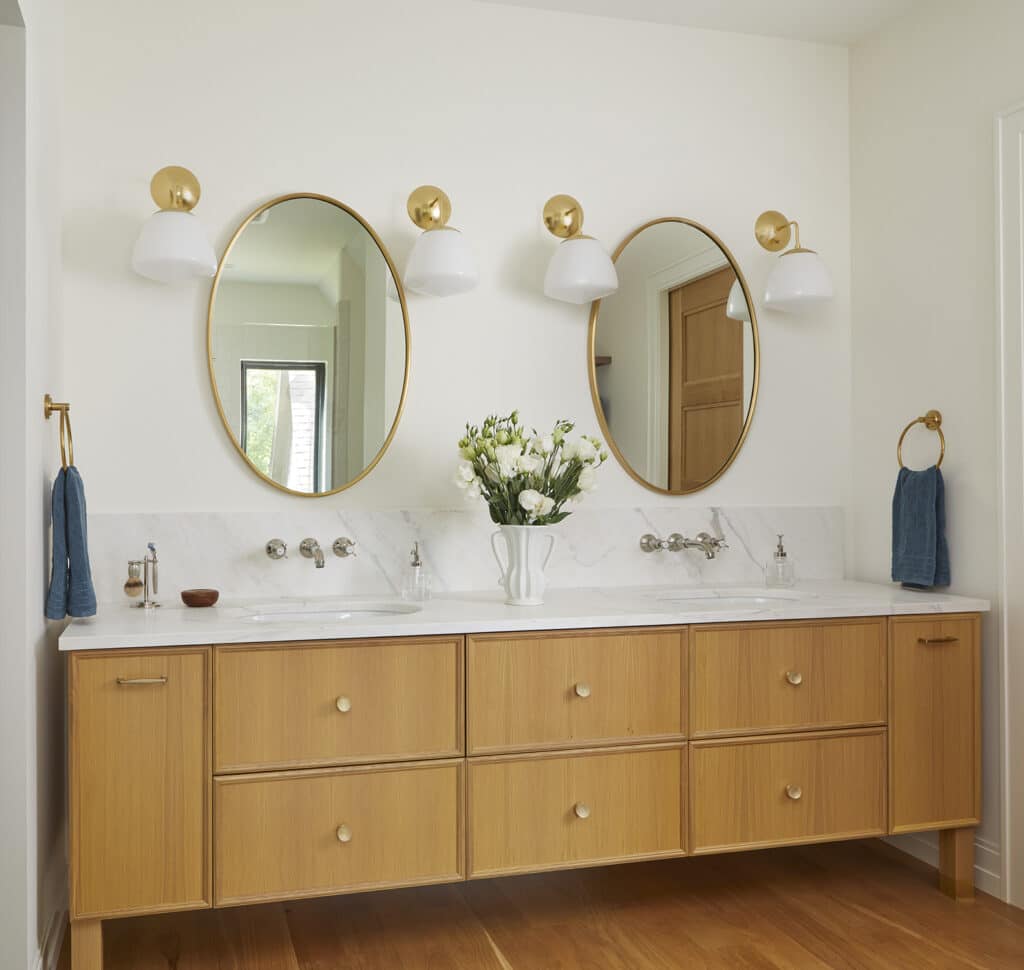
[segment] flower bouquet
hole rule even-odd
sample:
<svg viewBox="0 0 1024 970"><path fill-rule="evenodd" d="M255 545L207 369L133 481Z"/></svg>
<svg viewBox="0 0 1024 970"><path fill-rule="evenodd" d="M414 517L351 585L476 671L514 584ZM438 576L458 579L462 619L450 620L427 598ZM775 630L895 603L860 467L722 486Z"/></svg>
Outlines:
<svg viewBox="0 0 1024 970"><path fill-rule="evenodd" d="M543 570L554 546L554 535L536 532L536 527L553 525L565 519L572 511L568 504L580 501L585 493L595 490L596 468L609 458L599 439L583 435L571 441L567 438L574 428L572 421L558 420L549 434L526 433L516 410L506 417L488 416L481 427L468 425L458 445L461 458L454 480L470 500L485 499L492 520L501 530L492 536L492 549L502 571L501 582L506 590L508 603L515 605L539 605L543 600L544 581ZM503 563L495 541L502 536L507 547L507 561ZM541 555L543 539L548 540L547 552Z"/></svg>

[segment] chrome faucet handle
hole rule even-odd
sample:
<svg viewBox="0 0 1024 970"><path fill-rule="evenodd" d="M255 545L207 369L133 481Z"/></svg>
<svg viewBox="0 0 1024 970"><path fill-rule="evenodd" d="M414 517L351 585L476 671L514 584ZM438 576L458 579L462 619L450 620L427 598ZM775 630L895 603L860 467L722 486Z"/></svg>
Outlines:
<svg viewBox="0 0 1024 970"><path fill-rule="evenodd" d="M279 538L275 538L268 541L265 546L266 555L272 560L279 560L287 557L287 546L285 542Z"/></svg>
<svg viewBox="0 0 1024 970"><path fill-rule="evenodd" d="M315 538L304 538L300 544L300 552L303 557L314 559L316 568L324 568L325 562L323 552L318 542Z"/></svg>
<svg viewBox="0 0 1024 970"><path fill-rule="evenodd" d="M335 540L332 546L333 551L335 555L341 558L345 558L356 555L355 548L356 542L346 537L342 537Z"/></svg>
<svg viewBox="0 0 1024 970"><path fill-rule="evenodd" d="M729 548L728 544L724 538L715 537L706 532L700 532L697 537L699 541L715 549Z"/></svg>
<svg viewBox="0 0 1024 970"><path fill-rule="evenodd" d="M686 538L681 534L677 532L670 535L664 547L671 552L678 552L683 551L686 547Z"/></svg>
<svg viewBox="0 0 1024 970"><path fill-rule="evenodd" d="M646 553L652 553L667 548L667 543L652 534L649 533L642 536L640 540L640 549Z"/></svg>

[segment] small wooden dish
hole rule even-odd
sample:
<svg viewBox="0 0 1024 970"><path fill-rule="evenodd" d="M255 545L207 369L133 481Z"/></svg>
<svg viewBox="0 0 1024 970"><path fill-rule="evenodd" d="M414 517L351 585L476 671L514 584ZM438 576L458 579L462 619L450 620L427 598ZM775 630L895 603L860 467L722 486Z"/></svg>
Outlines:
<svg viewBox="0 0 1024 970"><path fill-rule="evenodd" d="M181 598L184 604L189 607L209 607L216 604L219 598L219 591L215 589L190 589L181 591Z"/></svg>

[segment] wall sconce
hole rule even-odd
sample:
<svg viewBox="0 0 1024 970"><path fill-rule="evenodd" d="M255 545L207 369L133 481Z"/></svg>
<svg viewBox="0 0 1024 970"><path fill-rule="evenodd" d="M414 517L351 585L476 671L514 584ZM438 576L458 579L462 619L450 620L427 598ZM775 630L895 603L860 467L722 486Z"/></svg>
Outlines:
<svg viewBox="0 0 1024 970"><path fill-rule="evenodd" d="M765 289L764 304L775 310L795 312L811 305L829 300L833 297L833 285L826 265L817 252L801 247L799 224L789 220L779 211L768 210L759 216L755 224L755 237L761 246L771 252L779 252L786 249L792 237L791 226L795 229L795 246L782 254L770 275Z"/></svg>
<svg viewBox="0 0 1024 970"><path fill-rule="evenodd" d="M200 184L192 172L180 166L168 166L155 173L150 185L151 196L160 208L144 224L133 249L132 266L137 273L152 280L168 283L180 282L195 277L212 277L217 271L217 259L198 219L192 212L200 197Z"/></svg>
<svg viewBox="0 0 1024 970"><path fill-rule="evenodd" d="M726 316L731 319L743 322L751 322L751 317L749 307L741 285L737 277L730 289L727 300Z"/></svg>
<svg viewBox="0 0 1024 970"><path fill-rule="evenodd" d="M544 284L545 295L553 299L576 304L585 304L609 295L618 289L618 279L615 267L608 254L596 239L582 234L584 214L581 204L572 196L562 194L551 197L544 206L543 219L548 231L563 241L556 250L549 263Z"/></svg>
<svg viewBox="0 0 1024 970"><path fill-rule="evenodd" d="M436 186L424 185L415 189L408 198L407 211L413 223L423 230L410 253L404 276L404 283L407 289L425 295L442 297L467 292L478 284L478 272L472 251L467 241L460 231L447 225L452 209L450 200L446 193Z"/></svg>

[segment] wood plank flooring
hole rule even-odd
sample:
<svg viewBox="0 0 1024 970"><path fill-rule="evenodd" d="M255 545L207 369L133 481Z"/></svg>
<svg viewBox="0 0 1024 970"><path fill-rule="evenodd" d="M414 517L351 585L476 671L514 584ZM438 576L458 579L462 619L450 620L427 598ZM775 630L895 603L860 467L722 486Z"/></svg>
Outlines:
<svg viewBox="0 0 1024 970"><path fill-rule="evenodd" d="M935 871L879 843L840 844L627 865L246 908L111 921L105 924L105 970L678 970L804 970L874 968L885 970L1020 970L1024 965L1024 913L980 893L976 902L956 904L937 891Z"/></svg>

